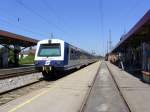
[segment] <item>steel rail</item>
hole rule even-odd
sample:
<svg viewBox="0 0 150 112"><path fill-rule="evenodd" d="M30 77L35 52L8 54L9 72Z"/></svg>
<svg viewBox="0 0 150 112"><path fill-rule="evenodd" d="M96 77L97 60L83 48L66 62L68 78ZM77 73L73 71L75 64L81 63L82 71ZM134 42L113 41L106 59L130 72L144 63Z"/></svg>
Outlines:
<svg viewBox="0 0 150 112"><path fill-rule="evenodd" d="M121 90L120 91L120 87L119 87L117 82L114 76L113 75L112 71L109 66L106 62L104 62L106 66L107 67L111 77L112 77L114 83L117 89L118 90L121 97L123 101L127 108L128 108L129 112L131 112L131 111L130 107L125 99L123 94Z"/></svg>
<svg viewBox="0 0 150 112"><path fill-rule="evenodd" d="M103 62L100 62L99 66L94 77L94 79L93 79L91 84L87 86L89 87L89 88L86 94L86 96L85 96L81 106L79 112L84 112L84 110L86 106L88 100L90 96L92 90L95 82L100 70L101 66Z"/></svg>
<svg viewBox="0 0 150 112"><path fill-rule="evenodd" d="M33 73L35 73L39 71L34 67L36 66L29 66L27 67L21 67L17 68L5 69L0 70L0 80L12 77L16 77L26 75Z"/></svg>

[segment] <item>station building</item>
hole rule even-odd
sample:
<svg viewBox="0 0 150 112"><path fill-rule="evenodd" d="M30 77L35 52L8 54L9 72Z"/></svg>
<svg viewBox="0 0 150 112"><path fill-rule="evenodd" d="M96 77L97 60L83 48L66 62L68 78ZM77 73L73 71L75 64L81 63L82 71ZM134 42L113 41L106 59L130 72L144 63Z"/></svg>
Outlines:
<svg viewBox="0 0 150 112"><path fill-rule="evenodd" d="M9 67L9 64L11 60L10 61L9 55L9 51L12 51L14 56L12 57L14 57L14 61L13 65L17 67L18 65L19 67L19 53L23 50L32 46L38 45L37 44L38 40L27 37L20 35L5 31L4 30L0 30L0 68Z"/></svg>
<svg viewBox="0 0 150 112"><path fill-rule="evenodd" d="M111 52L110 55L111 57L111 54L115 54L119 61L118 62L119 65L121 61L122 63L124 68L129 71L137 71L141 72L143 71L150 72L150 9L135 25L129 32L122 37L121 38L119 42Z"/></svg>

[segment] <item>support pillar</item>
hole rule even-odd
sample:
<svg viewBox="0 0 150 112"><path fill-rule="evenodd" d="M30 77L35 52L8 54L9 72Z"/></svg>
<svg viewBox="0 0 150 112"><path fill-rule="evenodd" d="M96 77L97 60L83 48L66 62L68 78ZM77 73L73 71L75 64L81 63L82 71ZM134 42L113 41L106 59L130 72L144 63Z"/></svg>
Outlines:
<svg viewBox="0 0 150 112"><path fill-rule="evenodd" d="M2 67L8 67L8 51L7 47L3 47L1 53L2 53L1 56L1 61Z"/></svg>
<svg viewBox="0 0 150 112"><path fill-rule="evenodd" d="M2 51L0 51L0 69L2 66Z"/></svg>
<svg viewBox="0 0 150 112"><path fill-rule="evenodd" d="M19 56L20 50L20 46L14 46L14 63L16 67L19 66Z"/></svg>
<svg viewBox="0 0 150 112"><path fill-rule="evenodd" d="M148 49L149 45L145 42L143 42L142 45L142 69L145 71L149 70L148 69L148 51L149 53Z"/></svg>

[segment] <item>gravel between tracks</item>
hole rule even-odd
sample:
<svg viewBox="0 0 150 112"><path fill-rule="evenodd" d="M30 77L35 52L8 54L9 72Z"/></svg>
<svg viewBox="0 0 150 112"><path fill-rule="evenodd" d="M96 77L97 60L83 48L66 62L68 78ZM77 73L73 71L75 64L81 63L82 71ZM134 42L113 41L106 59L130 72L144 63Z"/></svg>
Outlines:
<svg viewBox="0 0 150 112"><path fill-rule="evenodd" d="M28 86L22 87L24 88L17 89L13 91L0 95L0 106L6 103L19 97L27 94L35 90L37 90L43 88L48 85L52 84L54 82L52 81L45 81L41 79L41 81L34 83Z"/></svg>

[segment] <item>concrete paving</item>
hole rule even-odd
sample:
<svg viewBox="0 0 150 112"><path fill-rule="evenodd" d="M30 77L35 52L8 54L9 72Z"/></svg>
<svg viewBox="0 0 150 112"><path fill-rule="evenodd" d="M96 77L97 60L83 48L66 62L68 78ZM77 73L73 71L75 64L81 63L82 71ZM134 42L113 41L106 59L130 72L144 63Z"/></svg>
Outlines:
<svg viewBox="0 0 150 112"><path fill-rule="evenodd" d="M56 81L52 84L42 89L35 91L10 102L4 105L0 106L0 112L79 112L80 109L82 104L86 97L85 97L94 78L97 72L100 62L98 62L82 69L67 76Z"/></svg>
<svg viewBox="0 0 150 112"><path fill-rule="evenodd" d="M95 82L90 95L86 105L84 109L84 112L129 112L129 111L127 107L119 93L118 89L117 89L115 84L111 76L105 63L102 63L100 69L99 73L96 79L96 82Z"/></svg>
<svg viewBox="0 0 150 112"><path fill-rule="evenodd" d="M112 74L118 85L118 88L119 86L121 92L127 103L130 108L131 112L150 112L150 85L143 82L141 80L126 72L113 65L108 62L107 61L107 66L108 64L110 71L111 69Z"/></svg>

